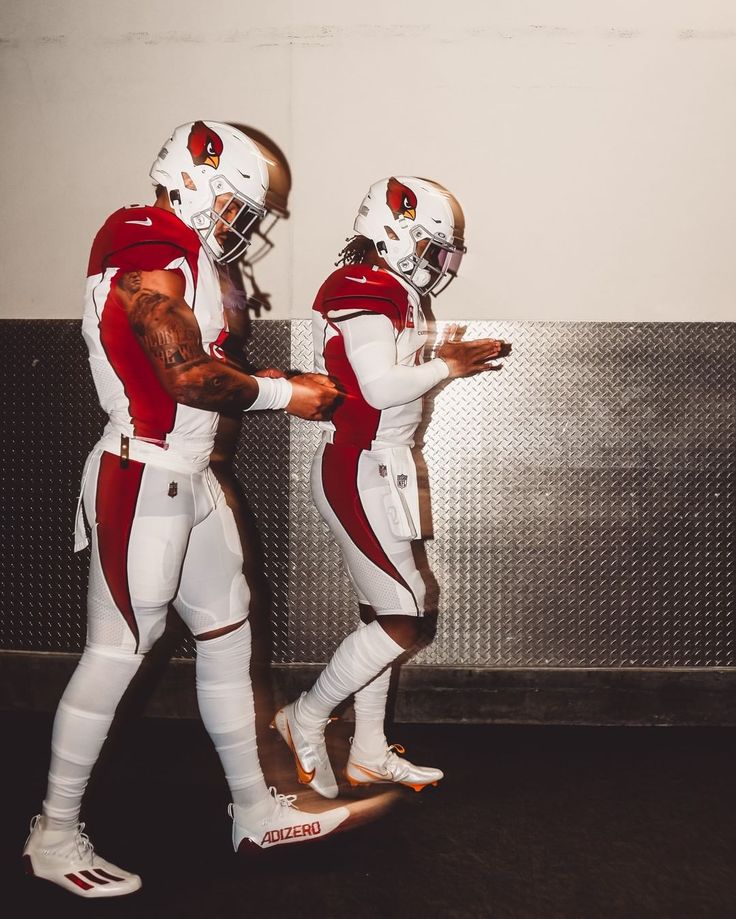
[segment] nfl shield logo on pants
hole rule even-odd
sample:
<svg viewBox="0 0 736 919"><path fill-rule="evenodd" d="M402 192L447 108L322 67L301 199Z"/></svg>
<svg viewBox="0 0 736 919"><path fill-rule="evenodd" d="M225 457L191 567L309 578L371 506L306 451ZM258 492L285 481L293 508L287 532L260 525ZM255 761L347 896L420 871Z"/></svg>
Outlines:
<svg viewBox="0 0 736 919"><path fill-rule="evenodd" d="M398 487L403 489L407 486L408 480L408 476L405 474L398 474L397 477L397 483Z"/></svg>

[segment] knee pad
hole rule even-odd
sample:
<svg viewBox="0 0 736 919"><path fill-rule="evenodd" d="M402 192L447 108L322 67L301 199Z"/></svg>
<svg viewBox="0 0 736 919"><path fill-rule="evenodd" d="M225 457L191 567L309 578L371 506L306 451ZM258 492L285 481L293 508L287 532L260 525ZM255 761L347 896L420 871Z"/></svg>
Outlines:
<svg viewBox="0 0 736 919"><path fill-rule="evenodd" d="M219 591L212 591L207 598L195 598L183 595L181 590L173 604L177 611L194 636L219 629L248 618L250 594L243 572L239 570L229 585L222 584Z"/></svg>

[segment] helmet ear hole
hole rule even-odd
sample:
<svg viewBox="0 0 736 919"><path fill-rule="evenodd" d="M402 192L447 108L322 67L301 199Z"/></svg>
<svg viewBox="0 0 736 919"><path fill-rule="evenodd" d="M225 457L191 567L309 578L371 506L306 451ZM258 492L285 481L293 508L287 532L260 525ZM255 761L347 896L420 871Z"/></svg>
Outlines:
<svg viewBox="0 0 736 919"><path fill-rule="evenodd" d="M181 172L182 181L187 189L196 193L197 187L195 183L187 172Z"/></svg>
<svg viewBox="0 0 736 919"><path fill-rule="evenodd" d="M384 229L388 238L394 241L398 241L399 237L392 228L386 225Z"/></svg>

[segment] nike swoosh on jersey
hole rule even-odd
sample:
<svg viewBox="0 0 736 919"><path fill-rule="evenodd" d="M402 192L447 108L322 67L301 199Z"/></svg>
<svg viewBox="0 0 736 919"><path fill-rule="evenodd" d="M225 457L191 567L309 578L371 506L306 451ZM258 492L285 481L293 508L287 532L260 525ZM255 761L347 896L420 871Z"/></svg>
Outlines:
<svg viewBox="0 0 736 919"><path fill-rule="evenodd" d="M150 217L147 217L141 220L126 220L125 222L128 224L133 224L145 226L152 226L152 221Z"/></svg>
<svg viewBox="0 0 736 919"><path fill-rule="evenodd" d="M366 277L357 277L345 276L347 281L348 280L355 281L355 282L364 284L368 282Z"/></svg>

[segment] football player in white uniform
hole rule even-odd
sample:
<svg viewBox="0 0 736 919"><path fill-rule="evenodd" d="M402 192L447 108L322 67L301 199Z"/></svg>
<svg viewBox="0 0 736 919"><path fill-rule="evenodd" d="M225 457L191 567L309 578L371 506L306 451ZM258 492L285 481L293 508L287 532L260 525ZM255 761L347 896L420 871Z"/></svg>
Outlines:
<svg viewBox="0 0 736 919"><path fill-rule="evenodd" d="M54 722L50 770L42 814L33 819L23 854L26 870L83 897L109 897L131 893L141 887L141 878L98 857L79 823L82 796L119 702L146 653L163 631L170 601L197 639L196 679L200 714L220 757L232 796L234 849L314 839L333 831L349 817L346 807L309 815L294 808L293 799L267 787L259 764L249 669L251 649L247 586L242 572L243 558L233 514L208 464L220 410L280 409L313 421L328 417L338 393L326 376L305 373L291 378L256 378L230 365L225 358L227 329L216 262L229 263L246 251L253 222L263 216L269 175L259 149L246 135L226 124L199 121L179 126L163 146L150 171L158 192L154 207L125 207L109 217L94 241L89 263L83 329L98 397L110 420L86 462L80 498L92 530L86 647L60 702ZM88 544L78 509L76 549Z"/></svg>
<svg viewBox="0 0 736 919"><path fill-rule="evenodd" d="M346 396L329 421L323 422L323 441L313 461L311 482L314 501L341 548L345 565L359 600L361 623L344 639L310 691L277 712L273 724L293 752L299 781L331 799L337 795L337 783L326 750L323 734L333 708L354 693L355 729L345 773L350 784L396 783L420 790L444 777L440 769L417 766L401 756L403 747L388 744L383 730L392 663L418 642L426 588L413 556L412 541L421 538L416 472L411 451L415 431L422 415L422 396L442 381L501 368L492 361L510 352L510 345L490 338L464 342L456 328L439 345L432 360L423 361L427 327L420 300L456 268L463 250L462 213L454 197L436 183L413 177L392 177L373 184L360 207L354 226L356 234L341 253L343 265L331 274L319 290L313 308L315 368L336 380Z"/></svg>

